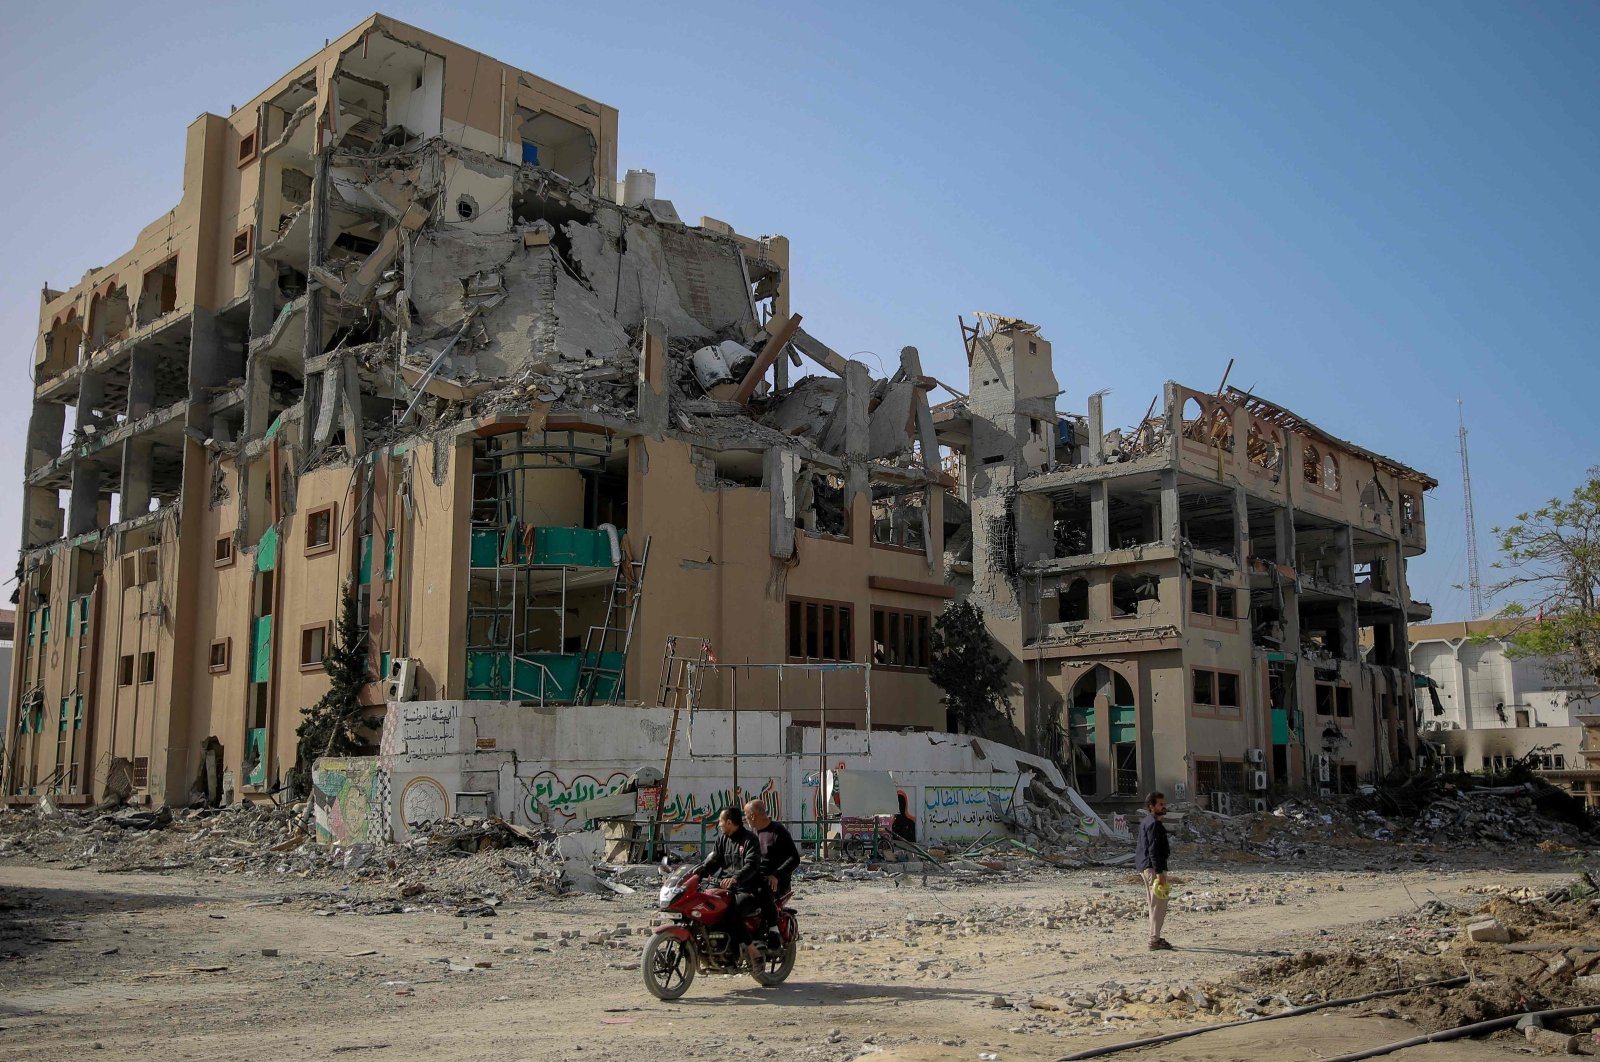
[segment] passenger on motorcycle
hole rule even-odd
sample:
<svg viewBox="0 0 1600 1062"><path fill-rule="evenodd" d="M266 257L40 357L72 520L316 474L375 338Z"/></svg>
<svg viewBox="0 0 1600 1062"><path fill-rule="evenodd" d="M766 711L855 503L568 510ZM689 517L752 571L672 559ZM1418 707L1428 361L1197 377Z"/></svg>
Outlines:
<svg viewBox="0 0 1600 1062"><path fill-rule="evenodd" d="M770 891L762 904L764 924L769 944L781 947L776 900L790 891L791 876L800 863L800 854L787 828L769 817L763 804L757 800L752 800L745 805L746 820L758 837L762 852L762 872Z"/></svg>
<svg viewBox="0 0 1600 1062"><path fill-rule="evenodd" d="M710 856L698 869L701 879L731 891L736 917L729 920L729 931L739 937L752 961L759 961L759 951L754 943L744 938L745 932L742 915L754 906L764 909L772 903L761 867L761 844L755 834L745 827L742 813L736 805L722 809L718 819L719 837Z"/></svg>

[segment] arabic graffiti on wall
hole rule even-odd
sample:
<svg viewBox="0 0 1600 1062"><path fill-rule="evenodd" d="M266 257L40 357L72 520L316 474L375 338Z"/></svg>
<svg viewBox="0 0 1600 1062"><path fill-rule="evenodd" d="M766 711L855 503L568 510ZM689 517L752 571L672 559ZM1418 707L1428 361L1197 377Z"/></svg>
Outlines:
<svg viewBox="0 0 1600 1062"><path fill-rule="evenodd" d="M564 779L554 771L544 770L533 776L526 788L527 798L527 812L531 822L540 820L539 806L543 804L564 821L571 822L575 817L572 806L586 801L616 793L630 777L629 771L613 771L600 777L585 772Z"/></svg>
<svg viewBox="0 0 1600 1062"><path fill-rule="evenodd" d="M545 805L564 822L571 822L577 817L572 807L583 802L618 792L631 775L628 771L585 773L564 777L556 771L544 770L533 776L526 785L526 811L531 822L540 819L539 805ZM759 798L772 818L782 819L782 801L778 781L769 778L755 791L741 785L737 795L731 787L705 791L687 787L681 790L669 786L668 797L659 815L662 821L680 824L698 823L714 818L723 808L737 803Z"/></svg>
<svg viewBox="0 0 1600 1062"><path fill-rule="evenodd" d="M757 792L741 786L737 795L731 787L713 791L709 793L671 792L661 814L663 821L683 824L703 822L715 818L724 807L760 799L769 817L782 820L782 796L775 780L768 778Z"/></svg>
<svg viewBox="0 0 1600 1062"><path fill-rule="evenodd" d="M1008 809L1013 793L1011 788L986 786L938 786L923 788L923 823L929 830L942 827L968 829L975 826L987 826L997 821L990 797L992 793L1002 810Z"/></svg>

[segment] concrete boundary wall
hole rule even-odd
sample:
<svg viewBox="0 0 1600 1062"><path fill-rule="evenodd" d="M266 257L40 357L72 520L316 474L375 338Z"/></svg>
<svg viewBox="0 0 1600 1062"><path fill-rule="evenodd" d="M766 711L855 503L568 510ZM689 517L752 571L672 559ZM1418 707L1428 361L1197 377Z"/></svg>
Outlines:
<svg viewBox="0 0 1600 1062"><path fill-rule="evenodd" d="M616 792L638 768L662 766L673 714L669 709L611 706L537 708L496 701L431 701L390 703L377 762L388 792L388 836L399 841L409 837L409 824L448 815L486 798L494 813L522 826L549 822L558 829L581 829L574 807L583 801ZM919 842L972 840L998 827L990 793L1002 808L1008 805L1021 770L1029 770L1062 789L1064 781L1054 763L996 742L947 733L829 731L827 768L890 771L917 822ZM761 799L776 819L807 824L798 834L812 837L823 764L818 729L792 726L786 713L741 711L738 716L737 796ZM695 755L686 749L687 712L682 715L663 819L676 823L675 840L694 843L721 809L736 799L731 714L710 711L695 716Z"/></svg>

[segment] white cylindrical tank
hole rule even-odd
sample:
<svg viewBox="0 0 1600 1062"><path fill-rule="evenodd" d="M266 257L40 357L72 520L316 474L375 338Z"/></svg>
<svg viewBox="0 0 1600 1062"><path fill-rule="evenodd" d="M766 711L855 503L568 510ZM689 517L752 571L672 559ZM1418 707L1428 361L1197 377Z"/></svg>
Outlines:
<svg viewBox="0 0 1600 1062"><path fill-rule="evenodd" d="M630 169L625 173L621 204L628 207L640 207L646 200L656 198L656 177L652 171L640 169Z"/></svg>

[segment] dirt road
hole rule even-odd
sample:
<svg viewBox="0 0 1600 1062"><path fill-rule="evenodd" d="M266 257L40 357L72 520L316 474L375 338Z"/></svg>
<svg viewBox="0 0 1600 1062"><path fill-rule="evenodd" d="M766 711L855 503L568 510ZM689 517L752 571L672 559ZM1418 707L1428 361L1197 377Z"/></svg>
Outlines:
<svg viewBox="0 0 1600 1062"><path fill-rule="evenodd" d="M799 904L806 940L793 981L772 991L743 978L704 977L676 1004L658 1003L644 992L636 966L654 895L580 896L503 905L492 918L435 911L372 917L336 910L346 895L297 880L108 874L0 865L0 1058L77 1060L98 1047L109 1057L218 1060L267 1058L454 1059L762 1058L1011 1059L1053 1058L1089 1046L1220 1019L1179 999L1159 1007L1138 1002L1201 982L1222 982L1266 956L1419 932L1406 921L1432 900L1472 907L1471 887L1517 883L1544 889L1570 878L1571 870L1552 859L1547 866L1515 872L1437 869L1302 875L1280 865L1227 867L1187 874L1168 925L1175 953L1145 951L1136 890L1121 871L1048 872L1019 883L823 883L802 887ZM1404 1019L1336 1012L1203 1036L1120 1058L1316 1058L1417 1033ZM1406 1052L1406 1060L1506 1057L1501 1045L1459 1044ZM1088 1008L1063 1001L1106 986L1132 1001Z"/></svg>

